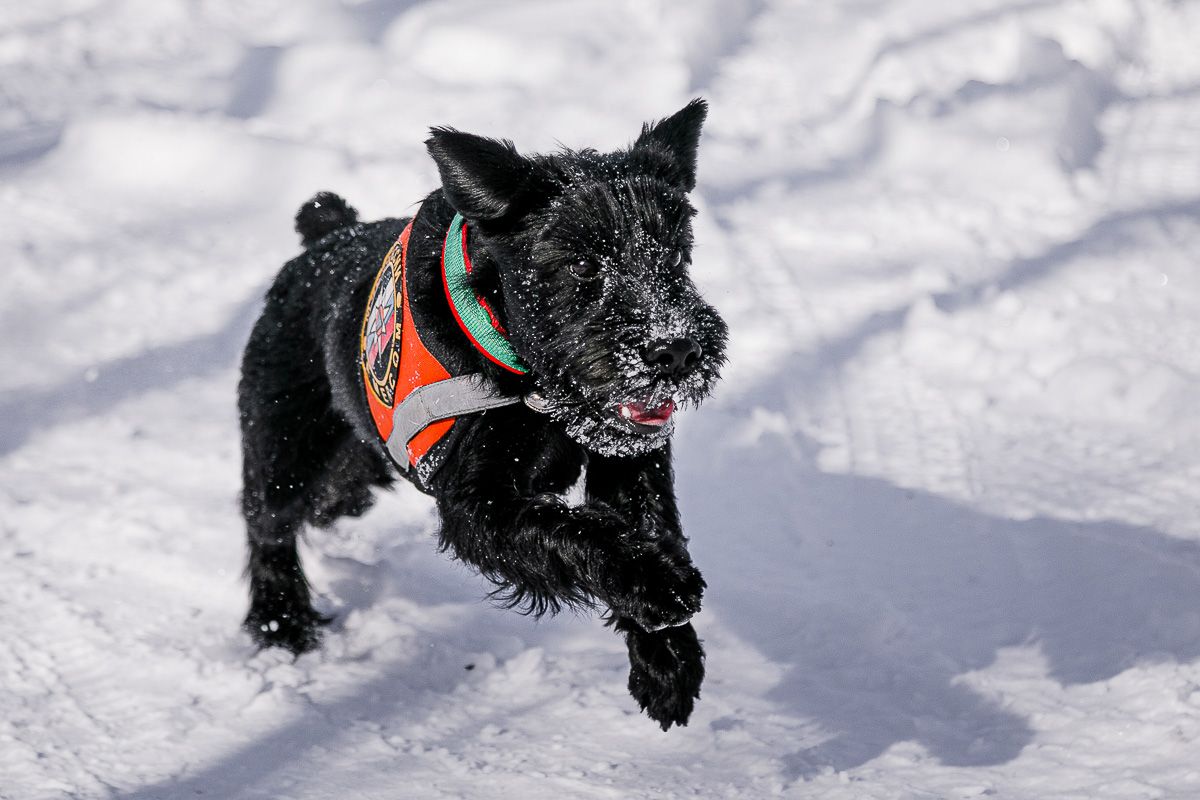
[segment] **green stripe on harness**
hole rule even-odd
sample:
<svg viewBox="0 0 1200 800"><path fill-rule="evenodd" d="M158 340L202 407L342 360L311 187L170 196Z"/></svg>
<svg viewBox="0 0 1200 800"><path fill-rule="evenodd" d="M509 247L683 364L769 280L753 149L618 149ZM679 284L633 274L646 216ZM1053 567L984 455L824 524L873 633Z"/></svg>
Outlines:
<svg viewBox="0 0 1200 800"><path fill-rule="evenodd" d="M442 254L442 261L444 284L450 306L460 326L472 342L489 360L510 371L519 374L528 374L528 368L516 353L507 337L500 331L483 299L479 297L471 286L469 276L471 270L468 257L464 250L465 221L461 214L456 214L447 233Z"/></svg>

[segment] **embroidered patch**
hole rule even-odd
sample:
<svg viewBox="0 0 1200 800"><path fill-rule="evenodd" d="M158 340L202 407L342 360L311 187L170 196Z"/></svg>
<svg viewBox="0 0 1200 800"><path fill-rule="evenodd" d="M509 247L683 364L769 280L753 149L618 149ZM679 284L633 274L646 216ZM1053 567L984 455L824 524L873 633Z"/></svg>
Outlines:
<svg viewBox="0 0 1200 800"><path fill-rule="evenodd" d="M400 352L398 345L397 282L399 277L402 248L397 244L388 252L372 288L362 331L360 346L364 374L371 391L379 402L390 408L393 404L396 390Z"/></svg>

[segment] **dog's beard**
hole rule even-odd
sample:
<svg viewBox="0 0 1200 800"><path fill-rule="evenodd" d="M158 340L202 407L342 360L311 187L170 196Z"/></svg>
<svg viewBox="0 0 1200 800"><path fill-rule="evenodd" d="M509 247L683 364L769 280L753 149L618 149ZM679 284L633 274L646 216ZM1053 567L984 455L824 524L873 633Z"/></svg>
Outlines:
<svg viewBox="0 0 1200 800"><path fill-rule="evenodd" d="M588 412L576 405L556 405L551 408L551 416L563 425L568 435L586 449L597 454L610 457L632 457L646 454L662 447L668 442L674 429L674 418L653 430L643 431L632 430L630 424L613 409L603 413Z"/></svg>
<svg viewBox="0 0 1200 800"><path fill-rule="evenodd" d="M669 441L674 429L674 418L651 430L634 430L629 422L620 416L615 407L601 410L550 396L551 403L549 413L553 419L562 424L568 436L589 451L608 457L632 457L646 454L662 447Z"/></svg>
<svg viewBox="0 0 1200 800"><path fill-rule="evenodd" d="M647 454L662 447L670 440L675 428L674 411L685 405L697 405L707 392L707 381L697 373L679 382L658 380L646 375L626 376L619 389L591 387L569 380L559 382L558 386L540 391L548 402L547 411L554 420L561 424L572 439L591 452L610 457L632 457ZM668 408L668 417L654 425L639 424L621 411L632 404L646 410Z"/></svg>
<svg viewBox="0 0 1200 800"><path fill-rule="evenodd" d="M623 342L597 337L566 342L548 335L542 354L565 349L569 355L559 361L550 357L534 366L538 393L547 401L545 411L564 428L569 437L591 452L610 457L633 457L647 454L667 445L675 429L674 412L688 406L697 406L710 392L718 377L723 358L720 337L693 371L681 377L663 375L648 366L642 352L644 340L682 336L684 332L665 329L647 331L639 327L635 336Z"/></svg>

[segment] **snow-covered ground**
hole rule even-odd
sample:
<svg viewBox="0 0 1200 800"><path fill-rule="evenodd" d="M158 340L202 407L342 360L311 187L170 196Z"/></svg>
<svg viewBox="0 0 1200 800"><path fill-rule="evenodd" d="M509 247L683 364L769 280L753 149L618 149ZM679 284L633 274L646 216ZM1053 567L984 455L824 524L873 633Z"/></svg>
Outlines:
<svg viewBox="0 0 1200 800"><path fill-rule="evenodd" d="M1200 3L1193 0L561 0L417 2L398 0L8 0L0 5L0 791L5 800L64 798L760 798L1200 798ZM626 695L622 644L594 620L568 616L537 622L488 607L482 580L434 551L430 501L404 487L366 516L310 538L306 557L325 606L340 616L324 651L298 659L254 650L237 629L244 606L234 390L238 355L267 281L298 246L290 215L317 188L337 189L369 217L404 214L436 181L421 140L434 123L513 138L522 149L627 144L643 120L667 115L698 94L712 102L700 159L697 277L733 328L731 363L718 397L681 421L677 461L686 528L711 587L696 625L707 642L709 677L691 726L662 734Z"/></svg>

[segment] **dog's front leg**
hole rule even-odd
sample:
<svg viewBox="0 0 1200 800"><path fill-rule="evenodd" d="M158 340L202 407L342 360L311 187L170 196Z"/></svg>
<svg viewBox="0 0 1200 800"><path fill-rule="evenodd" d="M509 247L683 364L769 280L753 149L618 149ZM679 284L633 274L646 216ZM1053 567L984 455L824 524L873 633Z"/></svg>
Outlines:
<svg viewBox="0 0 1200 800"><path fill-rule="evenodd" d="M562 606L586 607L592 605L603 584L604 564L611 559L609 553L618 547L627 527L622 517L609 510L594 508L570 508L553 494L527 495L517 494L509 476L501 474L488 477L478 476L479 483L471 487L443 482L437 498L442 522L440 536L443 549L450 549L458 558L475 566L498 587L495 595L509 605L537 614L557 612Z"/></svg>
<svg viewBox="0 0 1200 800"><path fill-rule="evenodd" d="M661 550L669 567L655 578L653 590L663 592L678 592L686 596L688 605L698 611L705 583L691 563L678 515L668 446L639 459L592 458L588 467L587 488L589 499L623 509L637 529L636 535ZM704 650L690 622L672 627L648 630L618 604L613 606L612 625L625 636L630 662L629 691L644 710L666 730L673 724L686 725L704 677Z"/></svg>
<svg viewBox="0 0 1200 800"><path fill-rule="evenodd" d="M699 610L705 584L699 572L692 563L681 527L674 491L674 484L669 444L641 457L615 458L591 455L588 465L586 487L588 501L591 506L619 509L630 525L629 534L648 557L650 572L636 576L639 580L630 584L627 595L606 598L616 615L630 618L647 631L681 624ZM673 607L686 609L687 614L673 617L656 613L653 609Z"/></svg>
<svg viewBox="0 0 1200 800"><path fill-rule="evenodd" d="M703 650L688 620L699 609L704 581L691 563L679 525L667 451L639 459L593 459L588 468L588 504L573 508L540 488L557 484L547 474L560 472L553 457L547 458L539 436L525 429L516 419L499 419L491 427L478 429L458 446L464 454L443 465L435 492L442 521L441 545L476 567L499 587L498 595L537 614L556 610L563 605L589 606L598 600L613 609L611 621L626 637L631 662L630 691L648 714L665 728L687 722L703 676Z"/></svg>
<svg viewBox="0 0 1200 800"><path fill-rule="evenodd" d="M443 465L435 492L442 521L441 542L461 559L472 564L499 586L498 595L535 613L558 610L562 605L591 606L598 600L646 630L681 624L698 610L703 581L677 549L644 534L625 509L598 500L579 507L569 507L553 492L570 472L534 429L526 429L516 416L503 421L498 415L494 424L479 428L459 446L464 454Z"/></svg>

